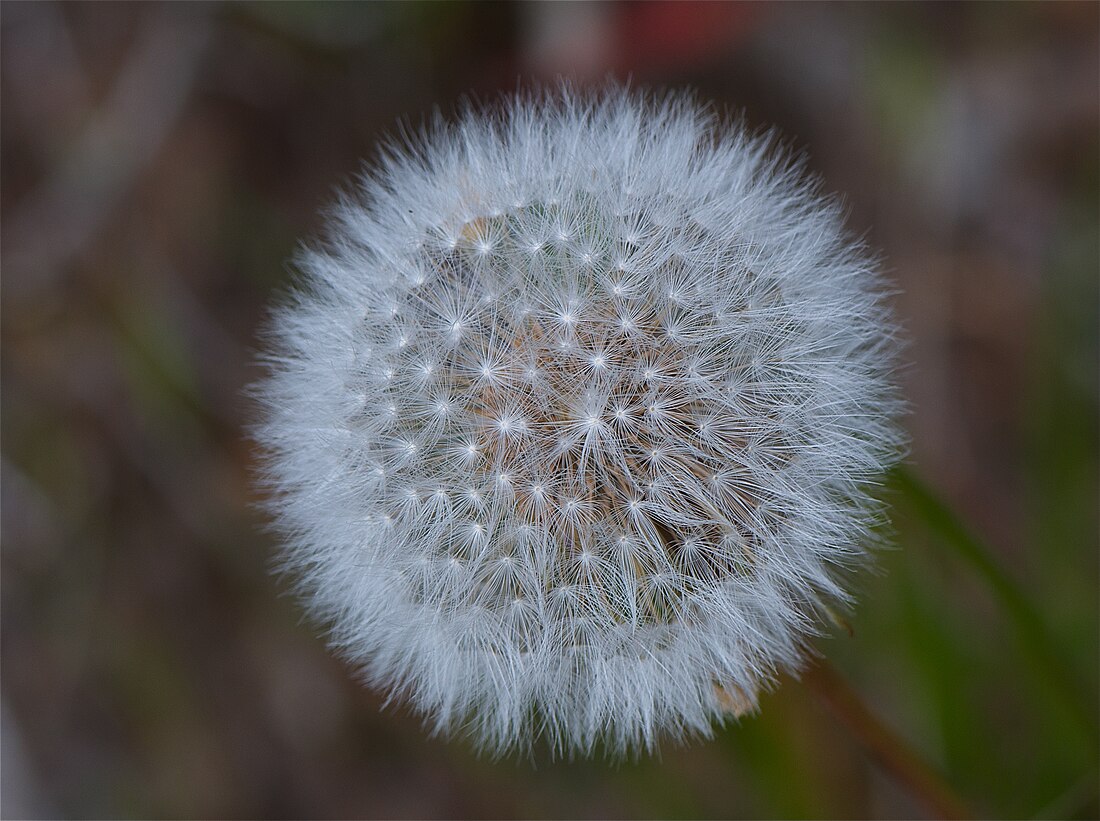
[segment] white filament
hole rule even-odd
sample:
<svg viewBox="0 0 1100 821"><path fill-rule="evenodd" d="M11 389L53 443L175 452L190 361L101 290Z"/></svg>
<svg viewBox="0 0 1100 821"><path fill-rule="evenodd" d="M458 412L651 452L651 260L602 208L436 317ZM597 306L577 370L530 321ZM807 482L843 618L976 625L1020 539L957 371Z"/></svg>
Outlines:
<svg viewBox="0 0 1100 821"><path fill-rule="evenodd" d="M275 318L262 429L274 509L287 535L285 561L340 649L379 683L407 696L442 731L466 727L489 749L524 747L540 734L561 751L652 747L660 734L708 733L734 701L748 705L781 668L794 669L825 602L847 599L837 572L861 559L879 509L864 490L900 452L891 370L893 328L872 258L843 234L839 210L763 139L717 121L687 96L650 97L618 89L588 99L565 90L539 97L511 99L497 112L469 111L454 126L438 123L413 146L391 146L376 169L335 210L327 243L302 257L303 286Z"/></svg>

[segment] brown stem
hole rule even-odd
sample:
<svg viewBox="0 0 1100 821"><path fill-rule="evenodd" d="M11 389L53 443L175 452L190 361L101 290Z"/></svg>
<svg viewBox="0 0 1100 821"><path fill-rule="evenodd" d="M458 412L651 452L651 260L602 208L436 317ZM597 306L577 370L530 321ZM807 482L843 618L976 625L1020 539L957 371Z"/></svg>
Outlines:
<svg viewBox="0 0 1100 821"><path fill-rule="evenodd" d="M964 803L936 771L902 738L872 713L855 690L826 661L822 660L804 673L803 679L830 707L873 757L932 812L941 819L966 819L974 817Z"/></svg>

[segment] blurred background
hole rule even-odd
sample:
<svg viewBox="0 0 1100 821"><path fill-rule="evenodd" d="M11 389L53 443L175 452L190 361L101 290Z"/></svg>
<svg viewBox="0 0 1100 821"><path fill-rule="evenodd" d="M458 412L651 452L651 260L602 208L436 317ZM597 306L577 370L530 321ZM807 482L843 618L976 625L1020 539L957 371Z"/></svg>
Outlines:
<svg viewBox="0 0 1100 821"><path fill-rule="evenodd" d="M244 432L255 412L242 390L261 375L253 359L267 303L289 281L287 258L321 226L320 212L384 134L473 93L482 98L563 72L591 84L612 76L656 86L690 86L755 127L775 124L849 206L851 229L882 251L910 343L903 379L912 408L910 472L889 484L898 548L858 583L861 603L843 630L816 643L872 709L927 758L979 817L1097 817L1098 567L1098 4L783 5L698 3L65 4L4 3L0 25L2 280L2 810L4 817L916 817L929 811L875 762L808 686L790 679L763 700L761 713L719 731L716 738L629 763L481 760L465 744L426 738L417 718L355 682L355 673L329 654L281 581L268 574L276 547L249 482L256 451Z"/></svg>

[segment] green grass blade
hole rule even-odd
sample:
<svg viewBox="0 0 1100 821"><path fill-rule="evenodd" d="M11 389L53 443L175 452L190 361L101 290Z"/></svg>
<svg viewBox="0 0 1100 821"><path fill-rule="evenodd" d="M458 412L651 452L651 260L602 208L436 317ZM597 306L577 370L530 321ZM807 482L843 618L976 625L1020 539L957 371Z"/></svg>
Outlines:
<svg viewBox="0 0 1100 821"><path fill-rule="evenodd" d="M1079 726L1094 748L1100 745L1100 726L1095 707L1095 700L1076 676L1060 649L1058 641L1020 585L1000 565L989 550L935 492L912 471L903 465L892 470L891 481L924 524L947 546L968 563L987 584L1014 623L1021 645L1032 657L1049 684L1059 695L1065 707L1073 713Z"/></svg>

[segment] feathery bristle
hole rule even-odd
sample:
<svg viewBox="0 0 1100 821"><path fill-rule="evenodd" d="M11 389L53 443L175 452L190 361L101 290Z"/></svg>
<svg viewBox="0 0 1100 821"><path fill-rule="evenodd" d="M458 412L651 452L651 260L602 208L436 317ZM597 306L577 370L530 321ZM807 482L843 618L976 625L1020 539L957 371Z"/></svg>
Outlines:
<svg viewBox="0 0 1100 821"><path fill-rule="evenodd" d="M499 111L469 111L454 125L437 123L416 146L391 146L381 163L336 210L326 245L301 257L304 286L276 317L260 439L267 448L273 508L288 537L284 564L298 576L314 612L332 624L334 643L376 681L405 695L443 731L466 727L489 749L524 747L541 734L559 751L652 747L660 734L706 733L736 703L743 712L780 669L797 669L806 637L827 602L846 599L837 572L860 560L880 510L865 490L900 453L892 382L893 327L874 262L842 229L840 209L765 139L719 123L689 97L614 90L586 98L565 89L555 94L509 99Z"/></svg>

